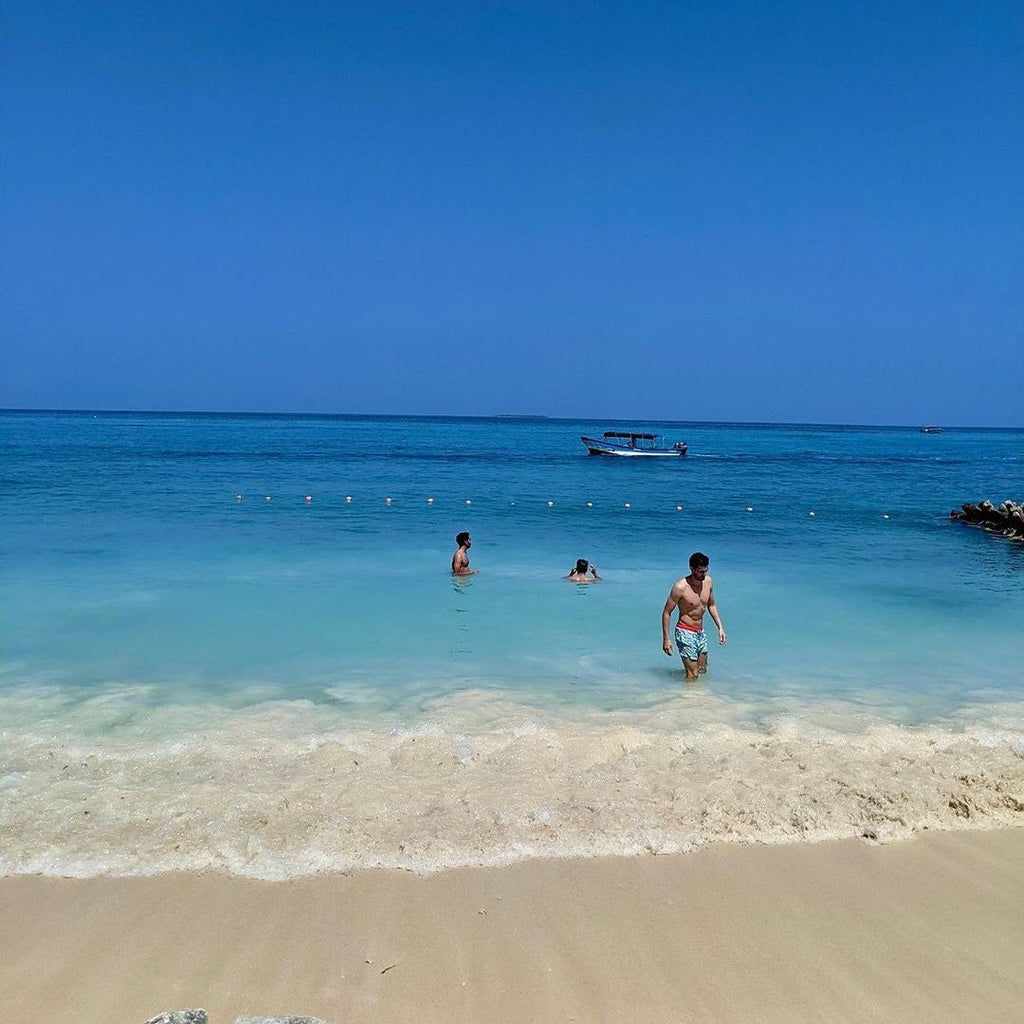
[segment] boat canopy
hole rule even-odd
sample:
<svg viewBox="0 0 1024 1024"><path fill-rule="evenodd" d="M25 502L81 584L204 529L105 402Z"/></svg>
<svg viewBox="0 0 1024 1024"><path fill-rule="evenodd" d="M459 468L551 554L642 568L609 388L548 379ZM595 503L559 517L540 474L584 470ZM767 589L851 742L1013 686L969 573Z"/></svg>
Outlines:
<svg viewBox="0 0 1024 1024"><path fill-rule="evenodd" d="M647 433L617 432L613 431L606 431L602 434L606 438L619 438L635 440L657 440L658 435Z"/></svg>

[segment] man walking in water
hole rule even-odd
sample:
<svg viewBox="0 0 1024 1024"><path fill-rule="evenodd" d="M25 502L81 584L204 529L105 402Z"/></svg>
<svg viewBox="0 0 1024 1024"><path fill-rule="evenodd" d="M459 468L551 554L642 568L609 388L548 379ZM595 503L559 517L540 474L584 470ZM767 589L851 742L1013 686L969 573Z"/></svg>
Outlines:
<svg viewBox="0 0 1024 1024"><path fill-rule="evenodd" d="M689 559L690 574L673 585L662 612L663 651L670 658L673 652L669 633L672 610L678 609L678 617L674 633L675 645L682 659L688 681L694 681L707 671L708 651L708 640L703 628L703 616L706 610L718 627L719 645L725 645L727 637L715 601L712 578L708 575L709 557L700 552L694 552Z"/></svg>
<svg viewBox="0 0 1024 1024"><path fill-rule="evenodd" d="M458 547L452 557L451 570L453 575L464 576L475 574L477 570L472 570L469 565L468 552L472 542L470 532L464 531L457 534L456 541Z"/></svg>

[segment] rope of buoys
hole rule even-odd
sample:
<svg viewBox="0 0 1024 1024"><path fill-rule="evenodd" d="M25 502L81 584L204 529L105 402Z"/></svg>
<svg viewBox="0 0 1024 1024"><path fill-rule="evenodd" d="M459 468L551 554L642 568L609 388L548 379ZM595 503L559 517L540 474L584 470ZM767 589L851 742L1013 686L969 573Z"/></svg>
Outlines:
<svg viewBox="0 0 1024 1024"><path fill-rule="evenodd" d="M234 493L234 499L236 503L243 503L245 496L242 492ZM392 496L387 496L382 500L386 506L391 506L396 502ZM430 496L425 499L427 506L434 506L437 500L434 496ZM306 494L303 501L307 504L314 504L314 495ZM353 504L355 500L352 495L345 495L343 499L345 504ZM811 509L806 512L807 518L817 518L817 510ZM549 498L545 503L546 508L556 508L556 502ZM584 503L584 508L593 509L596 505L591 499ZM621 507L626 510L632 510L632 502L625 501ZM755 513L755 506L747 505L744 510L748 514ZM881 519L887 521L892 518L889 512L880 513ZM675 512L684 512L684 506L680 504L673 505ZM265 503L272 503L272 495L266 494L263 499ZM463 500L466 506L472 506L474 499L467 498ZM508 507L517 507L517 500L509 500Z"/></svg>

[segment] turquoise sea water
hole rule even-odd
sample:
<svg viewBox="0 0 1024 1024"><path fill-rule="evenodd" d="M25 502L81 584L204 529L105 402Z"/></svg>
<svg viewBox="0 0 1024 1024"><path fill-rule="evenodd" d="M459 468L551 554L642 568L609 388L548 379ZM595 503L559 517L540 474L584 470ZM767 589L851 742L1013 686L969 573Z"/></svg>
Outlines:
<svg viewBox="0 0 1024 1024"><path fill-rule="evenodd" d="M589 458L577 436L624 424L556 420L48 413L0 413L0 615L0 821L13 839L0 854L2 870L95 873L211 867L264 877L373 864L426 868L535 856L682 849L716 838L781 841L1015 822L1024 811L1024 546L952 523L947 512L965 500L1024 498L1024 431L743 425L643 423L691 447L686 459L643 462ZM660 609L694 549L707 551L729 644L713 651L707 679L687 687L678 661L661 653ZM472 531L474 578L456 582L447 571L458 530ZM579 588L561 579L578 556L592 560L604 581Z"/></svg>

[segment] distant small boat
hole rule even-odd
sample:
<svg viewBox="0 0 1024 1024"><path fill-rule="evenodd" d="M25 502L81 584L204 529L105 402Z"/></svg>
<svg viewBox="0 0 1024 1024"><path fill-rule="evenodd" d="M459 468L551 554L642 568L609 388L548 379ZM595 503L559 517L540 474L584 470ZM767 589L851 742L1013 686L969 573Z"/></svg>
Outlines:
<svg viewBox="0 0 1024 1024"><path fill-rule="evenodd" d="M681 457L687 454L687 445L685 441L669 443L659 436L649 433L605 431L600 439L581 435L580 439L591 455L598 455L624 457Z"/></svg>
<svg viewBox="0 0 1024 1024"><path fill-rule="evenodd" d="M938 434L942 433L942 429L940 426L930 425L920 427L920 432L926 434Z"/></svg>

